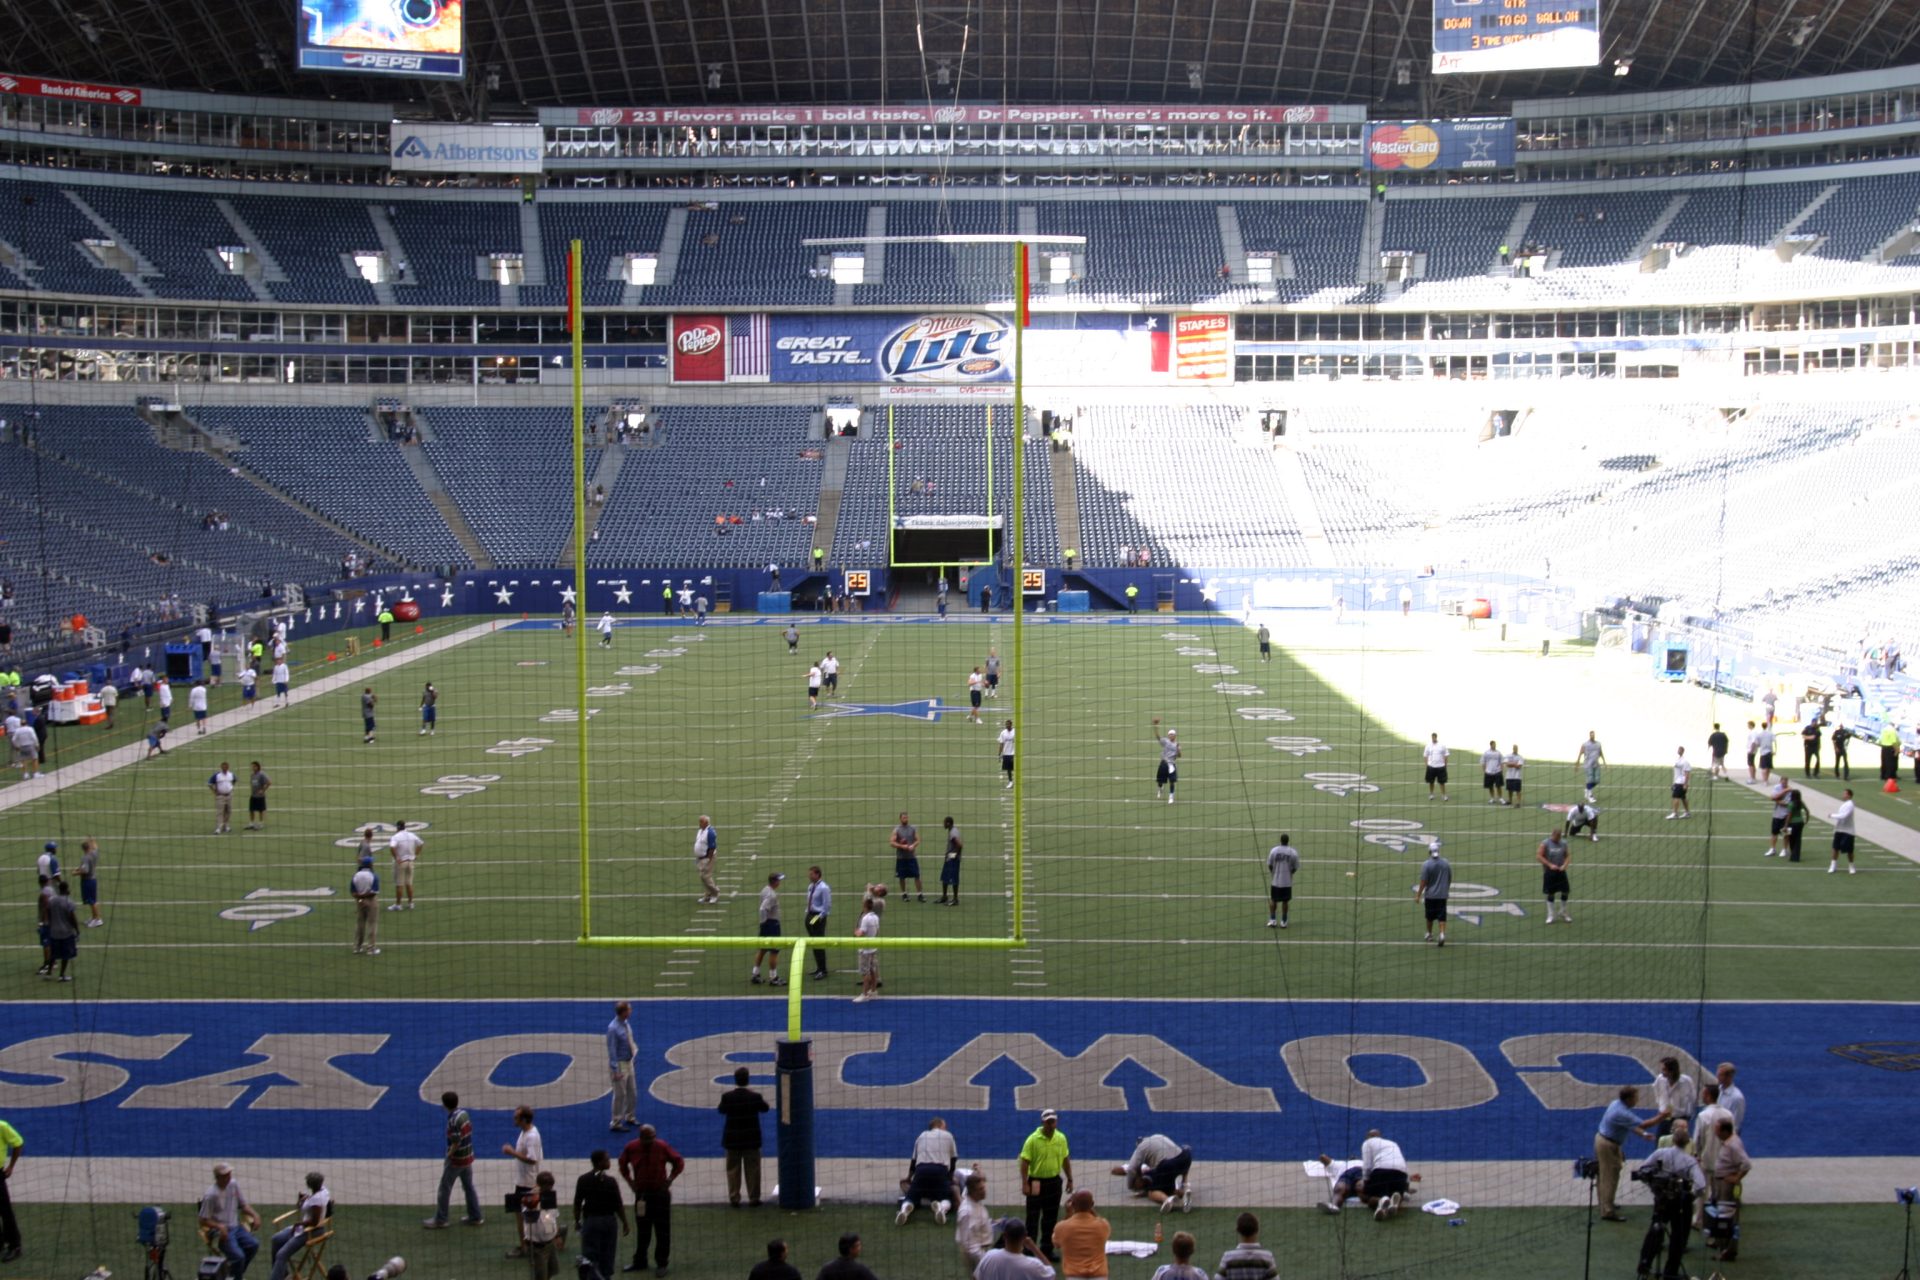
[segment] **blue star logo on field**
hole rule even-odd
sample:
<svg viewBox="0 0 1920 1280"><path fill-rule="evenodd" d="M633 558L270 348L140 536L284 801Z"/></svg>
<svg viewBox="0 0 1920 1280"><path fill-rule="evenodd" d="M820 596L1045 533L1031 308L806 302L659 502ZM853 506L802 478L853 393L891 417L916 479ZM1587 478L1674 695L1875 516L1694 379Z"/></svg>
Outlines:
<svg viewBox="0 0 1920 1280"><path fill-rule="evenodd" d="M877 704L832 702L825 703L826 710L809 718L836 718L870 716L894 716L915 720L938 722L944 712L960 710L944 704L937 698Z"/></svg>

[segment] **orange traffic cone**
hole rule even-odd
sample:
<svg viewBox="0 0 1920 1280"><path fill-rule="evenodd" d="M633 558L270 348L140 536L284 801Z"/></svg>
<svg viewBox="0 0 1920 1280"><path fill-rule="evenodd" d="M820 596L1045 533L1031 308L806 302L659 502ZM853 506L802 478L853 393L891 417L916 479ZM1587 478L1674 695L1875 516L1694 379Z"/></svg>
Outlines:
<svg viewBox="0 0 1920 1280"><path fill-rule="evenodd" d="M1885 782L1882 789L1885 794L1898 794L1900 790L1896 779L1890 777Z"/></svg>

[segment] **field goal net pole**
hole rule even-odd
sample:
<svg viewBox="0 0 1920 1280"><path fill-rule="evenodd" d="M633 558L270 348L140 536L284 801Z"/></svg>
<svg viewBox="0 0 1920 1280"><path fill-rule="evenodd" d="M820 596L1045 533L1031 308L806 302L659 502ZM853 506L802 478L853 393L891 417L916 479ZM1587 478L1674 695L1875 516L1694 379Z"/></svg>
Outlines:
<svg viewBox="0 0 1920 1280"><path fill-rule="evenodd" d="M1014 722L1018 735L1028 735L1028 723L1024 715L1026 682L1023 652L1025 575L1024 534L1024 329L1027 321L1028 247L1024 241L1015 241L1013 262L1014 304L1013 416L1011 435L1013 469L1011 548L1003 548L1003 562L1010 565L1012 631L1009 658L1013 686ZM1025 946L1024 839L1024 763L1032 741L1029 735L1023 748L1014 752L1012 781L1012 934L1017 945ZM989 472L989 513L992 501L991 476Z"/></svg>
<svg viewBox="0 0 1920 1280"><path fill-rule="evenodd" d="M572 563L575 606L573 634L576 675L577 831L580 880L580 940L591 939L590 788L587 698L588 678L586 631L587 626L586 503L582 288L583 241L576 239L569 242L567 265L567 312L571 365L572 456L574 513Z"/></svg>

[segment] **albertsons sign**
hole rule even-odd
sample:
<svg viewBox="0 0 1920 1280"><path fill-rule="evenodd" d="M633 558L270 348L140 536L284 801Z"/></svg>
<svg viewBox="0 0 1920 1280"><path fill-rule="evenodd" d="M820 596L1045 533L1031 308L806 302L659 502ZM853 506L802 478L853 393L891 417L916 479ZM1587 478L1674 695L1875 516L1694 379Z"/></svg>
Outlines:
<svg viewBox="0 0 1920 1280"><path fill-rule="evenodd" d="M544 154L543 131L539 125L496 125L396 124L391 131L390 167L395 170L423 172L536 174L542 171Z"/></svg>

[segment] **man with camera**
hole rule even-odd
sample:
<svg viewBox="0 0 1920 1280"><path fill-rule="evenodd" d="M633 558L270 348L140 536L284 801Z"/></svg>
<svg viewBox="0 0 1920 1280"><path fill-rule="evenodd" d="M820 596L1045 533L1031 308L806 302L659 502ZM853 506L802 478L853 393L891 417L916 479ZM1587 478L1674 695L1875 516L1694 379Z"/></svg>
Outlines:
<svg viewBox="0 0 1920 1280"><path fill-rule="evenodd" d="M1695 1198L1706 1193L1706 1179L1693 1155L1679 1145L1659 1147L1649 1159L1631 1173L1632 1180L1646 1184L1653 1196L1653 1215L1642 1244L1637 1273L1641 1280L1651 1278L1663 1241L1667 1244L1667 1261L1662 1275L1665 1280L1686 1280L1682 1260L1690 1234Z"/></svg>

